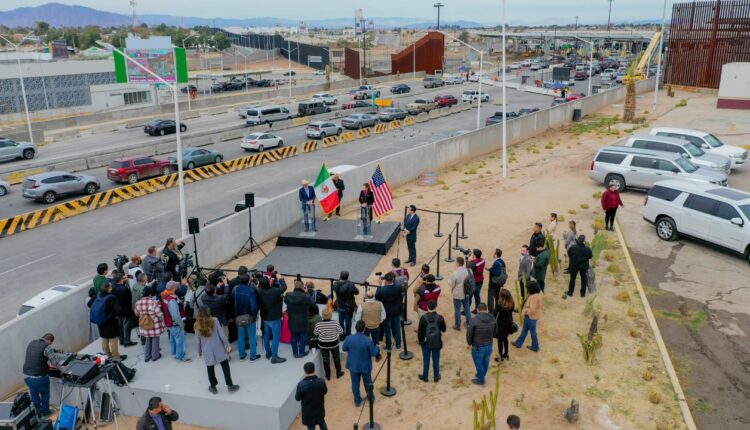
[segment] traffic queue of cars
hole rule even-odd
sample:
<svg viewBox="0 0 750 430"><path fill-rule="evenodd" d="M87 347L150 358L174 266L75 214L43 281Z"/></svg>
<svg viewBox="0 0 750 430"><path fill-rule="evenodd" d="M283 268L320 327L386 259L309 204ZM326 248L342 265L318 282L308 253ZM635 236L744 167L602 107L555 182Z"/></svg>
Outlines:
<svg viewBox="0 0 750 430"><path fill-rule="evenodd" d="M340 104L342 109L350 109L373 106L372 97L380 97L380 90L366 84L353 92L351 101L339 102L339 98L329 93L316 93L310 99L299 103L296 115L282 105L250 106L239 109L239 114L249 126L267 125L271 127L273 123L291 119L295 116L308 116L330 112L332 107ZM339 135L346 129L354 130L373 126L378 123L405 119L410 113L414 115L440 107L452 106L460 101L452 95L444 94L430 99L417 99L403 108L385 107L373 113L355 113L341 119L340 126L330 120L312 122L305 127L305 137L319 139ZM96 193L103 187L99 179L93 176L55 171L27 177L22 185L22 197L49 204L58 201L61 197ZM143 180L172 174L178 170L177 153L172 153L163 158L148 156L121 157L111 161L105 172L107 179L116 183L134 184ZM219 151L198 147L190 147L182 149L182 168L187 170L222 162L225 156ZM31 160L37 155L37 147L30 142L20 142L0 137L0 161L19 159ZM248 151L260 151L284 146L284 139L272 132L254 132L242 137L239 147ZM164 136L188 130L188 125L168 119L155 119L144 125L143 132L151 136ZM428 87L459 84L464 82L462 78L428 79ZM408 84L395 84L391 89L391 94L403 94L412 91ZM0 197L10 192L10 184L0 180ZM468 100L473 101L481 97L483 101L489 101L489 95L474 93ZM229 87L225 86L220 90L227 91ZM461 101L467 101L465 93ZM193 89L185 86L186 91Z"/></svg>

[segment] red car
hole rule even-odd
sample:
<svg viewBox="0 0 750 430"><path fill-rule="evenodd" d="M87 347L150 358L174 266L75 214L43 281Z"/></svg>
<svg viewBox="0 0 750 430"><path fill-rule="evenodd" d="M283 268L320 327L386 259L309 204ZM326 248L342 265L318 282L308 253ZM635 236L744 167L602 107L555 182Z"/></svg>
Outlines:
<svg viewBox="0 0 750 430"><path fill-rule="evenodd" d="M588 76L587 72L583 71L575 71L573 79L576 80L585 80L589 77Z"/></svg>
<svg viewBox="0 0 750 430"><path fill-rule="evenodd" d="M171 162L167 160L160 160L149 157L129 157L112 160L110 167L107 170L107 178L115 182L126 182L132 184L137 182L142 179L151 177L167 175L171 174L172 170Z"/></svg>
<svg viewBox="0 0 750 430"><path fill-rule="evenodd" d="M565 100L568 102L580 99L584 97L585 97L585 95L581 93L577 94L572 94L567 96Z"/></svg>
<svg viewBox="0 0 750 430"><path fill-rule="evenodd" d="M450 95L440 96L441 95L434 97L434 102L440 107L444 107L454 105L458 103L458 101L454 96Z"/></svg>

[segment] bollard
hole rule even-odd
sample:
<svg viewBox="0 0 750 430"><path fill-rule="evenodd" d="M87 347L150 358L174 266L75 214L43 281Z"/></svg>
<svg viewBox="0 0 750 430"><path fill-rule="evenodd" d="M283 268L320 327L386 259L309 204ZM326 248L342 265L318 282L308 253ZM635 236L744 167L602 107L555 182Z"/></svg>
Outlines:
<svg viewBox="0 0 750 430"><path fill-rule="evenodd" d="M374 422L374 394L373 389L374 385L371 384L368 388L367 398L369 405L369 422L364 425L363 430L380 430L380 425Z"/></svg>
<svg viewBox="0 0 750 430"><path fill-rule="evenodd" d="M436 261L437 265L436 270L435 280L441 280L445 279L440 275L440 249L438 249L437 252L436 257Z"/></svg>
<svg viewBox="0 0 750 430"><path fill-rule="evenodd" d="M442 232L441 234L441 213L442 212L438 211L438 217L437 228L437 232L433 235L436 237L442 237L444 236Z"/></svg>
<svg viewBox="0 0 750 430"><path fill-rule="evenodd" d="M334 283L335 283L334 279L330 279L330 295L331 299L334 299Z"/></svg>
<svg viewBox="0 0 750 430"><path fill-rule="evenodd" d="M402 336L403 350L399 355L399 358L406 361L407 360L411 360L414 356L412 352L408 351L405 326L404 324L401 324Z"/></svg>
<svg viewBox="0 0 750 430"><path fill-rule="evenodd" d="M443 260L446 262L453 262L454 260L451 255L451 246L449 245L448 248L448 256ZM453 233L449 234L448 244L452 243L452 234Z"/></svg>
<svg viewBox="0 0 750 430"><path fill-rule="evenodd" d="M462 213L460 218L461 226L461 234L460 238L463 240L464 239L468 239L468 237L465 233L464 222L464 213Z"/></svg>
<svg viewBox="0 0 750 430"><path fill-rule="evenodd" d="M454 229L456 241L455 240L455 245L453 248L454 250L458 250L460 248L459 243L459 222L456 222L455 228Z"/></svg>
<svg viewBox="0 0 750 430"><path fill-rule="evenodd" d="M381 388L381 395L388 397L394 396L397 392L395 388L391 386L391 353L390 349L387 353L387 366L386 383L386 387Z"/></svg>
<svg viewBox="0 0 750 430"><path fill-rule="evenodd" d="M407 314L408 316L408 286L407 284L406 290L403 292L404 296L404 310L403 319L404 317L403 324L406 325L411 325L412 321L408 319Z"/></svg>

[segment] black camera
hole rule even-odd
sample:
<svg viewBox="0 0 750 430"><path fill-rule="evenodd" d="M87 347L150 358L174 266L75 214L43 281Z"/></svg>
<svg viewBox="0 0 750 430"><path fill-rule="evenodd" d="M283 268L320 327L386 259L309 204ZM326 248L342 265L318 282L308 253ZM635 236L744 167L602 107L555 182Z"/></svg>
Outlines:
<svg viewBox="0 0 750 430"><path fill-rule="evenodd" d="M462 247L458 247L457 250L462 253L466 256L470 255L472 251L470 249L466 249Z"/></svg>
<svg viewBox="0 0 750 430"><path fill-rule="evenodd" d="M179 272L182 278L188 275L188 269L193 268L194 264L192 255L188 254L179 260L178 269Z"/></svg>
<svg viewBox="0 0 750 430"><path fill-rule="evenodd" d="M124 267L129 261L129 258L125 255L116 255L116 256L113 260L114 266L119 270L124 273L125 272Z"/></svg>

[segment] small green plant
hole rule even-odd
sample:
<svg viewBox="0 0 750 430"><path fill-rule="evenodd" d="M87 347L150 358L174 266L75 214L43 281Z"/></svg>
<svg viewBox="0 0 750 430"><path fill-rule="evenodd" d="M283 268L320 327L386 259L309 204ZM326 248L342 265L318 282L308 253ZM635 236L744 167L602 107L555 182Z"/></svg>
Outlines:
<svg viewBox="0 0 750 430"><path fill-rule="evenodd" d="M592 240L590 245L592 252L594 262L598 261L602 252L608 248L607 235L602 231L597 231L594 236Z"/></svg>
<svg viewBox="0 0 750 430"><path fill-rule="evenodd" d="M607 268L607 271L610 273L617 274L615 273L620 273L620 268L618 264L616 263L610 263Z"/></svg>
<svg viewBox="0 0 750 430"><path fill-rule="evenodd" d="M593 365L596 361L596 352L602 345L602 338L600 333L598 333L598 316L595 315L593 318L587 334L578 334L583 350L584 360L589 365Z"/></svg>
<svg viewBox="0 0 750 430"><path fill-rule="evenodd" d="M437 180L436 183L438 185L444 185L445 183L445 181L443 180Z"/></svg>
<svg viewBox="0 0 750 430"><path fill-rule="evenodd" d="M416 198L418 199L422 199L424 198L423 195L417 195Z"/></svg>
<svg viewBox="0 0 750 430"><path fill-rule="evenodd" d="M494 390L490 390L489 399L486 394L482 396L481 402L473 401L474 419L474 430L486 430L495 428L497 403L498 399L500 379L499 374L499 367L495 371L495 379Z"/></svg>
<svg viewBox="0 0 750 430"><path fill-rule="evenodd" d="M641 333L637 330L635 328L631 328L629 331L629 335L634 338L639 338L641 337Z"/></svg>
<svg viewBox="0 0 750 430"><path fill-rule="evenodd" d="M558 222L563 223L561 222L565 222L565 218L564 216L560 214L557 219L558 219Z"/></svg>
<svg viewBox="0 0 750 430"><path fill-rule="evenodd" d="M642 346L638 348L638 349L636 352L636 356L640 358L644 358L647 354L646 349Z"/></svg>
<svg viewBox="0 0 750 430"><path fill-rule="evenodd" d="M546 144L544 147L544 149L554 149L554 145L552 144Z"/></svg>
<svg viewBox="0 0 750 430"><path fill-rule="evenodd" d="M496 157L493 155L491 155L487 158L491 159L495 159Z"/></svg>
<svg viewBox="0 0 750 430"><path fill-rule="evenodd" d="M629 307L627 313L628 316L630 317L634 317L638 316L638 314L635 308L631 307Z"/></svg>
<svg viewBox="0 0 750 430"><path fill-rule="evenodd" d="M592 224L592 228L596 234L605 229L604 217L600 216L595 216L593 221Z"/></svg>
<svg viewBox="0 0 750 430"><path fill-rule="evenodd" d="M468 184L470 181L466 179L463 179L459 182L466 184Z"/></svg>
<svg viewBox="0 0 750 430"><path fill-rule="evenodd" d="M535 147L533 148L532 148L531 152L534 154L539 154L540 152L540 150Z"/></svg>
<svg viewBox="0 0 750 430"><path fill-rule="evenodd" d="M630 300L630 294L624 289L620 289L616 295L615 299L621 302L629 302Z"/></svg>
<svg viewBox="0 0 750 430"><path fill-rule="evenodd" d="M471 168L465 171L464 172L465 175L473 175L477 174L477 169L475 168Z"/></svg>
<svg viewBox="0 0 750 430"><path fill-rule="evenodd" d="M597 200L601 199L602 193L603 192L599 191L594 193L593 193L592 197Z"/></svg>
<svg viewBox="0 0 750 430"><path fill-rule="evenodd" d="M445 185L444 185L440 188L443 190L449 190L450 188L449 186Z"/></svg>
<svg viewBox="0 0 750 430"><path fill-rule="evenodd" d="M650 381L654 379L654 377L653 373L647 370L642 373L642 379L645 381Z"/></svg>
<svg viewBox="0 0 750 430"><path fill-rule="evenodd" d="M575 209L569 209L568 212L571 215L576 215L577 213Z"/></svg>
<svg viewBox="0 0 750 430"><path fill-rule="evenodd" d="M650 402L654 404L658 404L662 402L662 397L660 393L655 391L651 391L649 394L648 398Z"/></svg>
<svg viewBox="0 0 750 430"><path fill-rule="evenodd" d="M610 253L605 253L604 256L604 260L609 262L613 262L616 258L616 257L614 254Z"/></svg>
<svg viewBox="0 0 750 430"><path fill-rule="evenodd" d="M686 99L682 99L674 106L677 107L686 107L687 105L688 104Z"/></svg>
<svg viewBox="0 0 750 430"><path fill-rule="evenodd" d="M582 203L581 205L580 203L580 208L586 210L584 209L589 209L590 206L588 204L584 203Z"/></svg>

